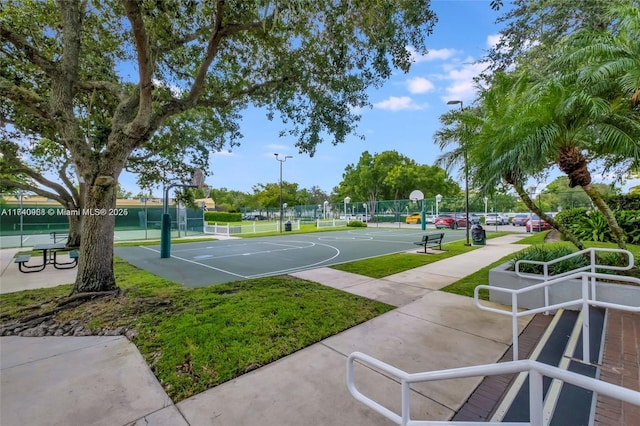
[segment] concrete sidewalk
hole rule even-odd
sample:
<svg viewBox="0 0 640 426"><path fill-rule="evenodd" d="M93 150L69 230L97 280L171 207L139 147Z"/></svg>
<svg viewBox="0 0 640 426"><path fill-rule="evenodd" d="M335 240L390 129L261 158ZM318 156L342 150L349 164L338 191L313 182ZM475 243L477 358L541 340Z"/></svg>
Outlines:
<svg viewBox="0 0 640 426"><path fill-rule="evenodd" d="M509 347L511 340L510 318L480 311L474 307L471 299L438 291L442 287L524 247L509 243L523 236L508 236L489 240L486 246L468 253L378 280L324 268L296 273L296 276L390 303L400 307L231 381L175 404L166 395L135 347L123 337L55 338L1 337L0 378L0 422L3 426L65 424L125 425L130 424L180 425L387 425L391 423L351 397L346 387L346 358L352 351L361 351L409 372L434 370L496 362ZM413 387L412 408L414 419L447 420L463 404L480 381L478 378L420 384ZM359 365L356 369L356 381L361 390L392 410L399 411L400 387L397 382L371 368ZM529 320L523 319L518 326L522 329Z"/></svg>

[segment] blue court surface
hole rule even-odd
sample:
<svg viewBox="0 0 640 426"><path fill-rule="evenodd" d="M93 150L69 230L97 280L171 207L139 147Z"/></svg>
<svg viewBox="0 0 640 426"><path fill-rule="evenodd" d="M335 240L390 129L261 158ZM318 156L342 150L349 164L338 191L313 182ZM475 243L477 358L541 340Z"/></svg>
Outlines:
<svg viewBox="0 0 640 426"><path fill-rule="evenodd" d="M114 247L115 254L133 265L157 275L189 287L196 287L260 277L286 274L294 272L411 250L419 251L424 250L413 243L421 240L422 234L435 232L412 229L384 229L363 228L354 230L303 234L295 234L254 238L223 240L175 244L171 246L171 258L160 259L160 246ZM464 239L465 230L454 231L446 230L443 242Z"/></svg>

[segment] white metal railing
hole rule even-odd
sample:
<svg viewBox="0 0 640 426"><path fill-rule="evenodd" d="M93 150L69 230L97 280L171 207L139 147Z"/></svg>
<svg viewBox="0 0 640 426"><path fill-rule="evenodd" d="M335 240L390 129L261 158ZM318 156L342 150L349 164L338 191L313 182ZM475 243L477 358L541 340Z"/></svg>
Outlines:
<svg viewBox="0 0 640 426"><path fill-rule="evenodd" d="M513 359L518 360L518 328L517 321L520 317L567 307L581 305L584 313L582 338L583 346L583 361L590 364L589 320L588 305L633 312L640 312L640 306L631 306L605 302L597 300L595 289L595 279L603 279L633 283L640 286L640 279L634 277L581 271L567 275L517 290L487 285L477 285L474 291L474 301L477 307L483 310L500 314L512 316L512 331ZM554 285L566 282L573 279L581 279L581 297L576 299L550 305L547 296L543 307L518 311L518 296L538 289L544 289ZM479 291L483 289L502 292L511 294L511 311L504 310L482 305L479 298ZM590 298L589 291L589 281L591 277L593 284Z"/></svg>
<svg viewBox="0 0 640 426"><path fill-rule="evenodd" d="M578 257L588 253L590 258L590 264L576 269L553 275L552 277L556 278L582 271L589 271L596 274L597 269L620 270L630 270L634 265L634 256L630 251L621 249L607 248L589 248L548 261L539 261L522 259L517 261L515 265L515 271L518 276L547 281L551 277L549 274L549 266L571 258ZM597 265L597 252L612 252L624 254L628 257L628 265L623 266ZM543 274L523 273L519 271L520 264L534 264L543 266Z"/></svg>
<svg viewBox="0 0 640 426"><path fill-rule="evenodd" d="M215 234L228 236L242 234L251 234L275 232L280 232L280 221L272 222L261 222L255 221L250 223L236 224L229 224L221 225L217 223L209 224L205 223L202 231L206 234ZM289 221L292 231L300 230L300 220Z"/></svg>
<svg viewBox="0 0 640 426"><path fill-rule="evenodd" d="M524 360L418 373L408 373L385 363L368 355L358 352L354 352L347 358L347 386L351 394L358 400L395 423L402 426L419 426L454 424L475 425L537 425L546 425L543 413L543 376L560 380L594 392L636 405L640 406L640 392L615 385L535 361L531 360ZM411 420L410 409L410 384L415 383L474 377L519 373L525 371L529 373L529 423L474 422L423 421ZM396 413L371 399L358 390L354 382L354 364L356 360L370 365L399 380L401 385L401 414Z"/></svg>
<svg viewBox="0 0 640 426"><path fill-rule="evenodd" d="M596 273L598 269L605 269L613 271L630 270L634 265L634 256L630 251L621 249L607 248L599 248L595 247L586 249L548 261L539 261L522 259L517 261L515 265L515 272L517 276L533 279L546 281L552 278L557 278L578 272L585 271ZM589 265L549 276L549 266L565 260L581 256L585 254L589 254L590 263ZM628 264L623 266L617 266L601 265L597 264L597 252L609 252L625 254L628 260ZM543 268L543 274L524 273L519 270L521 264L528 264L541 265ZM548 286L544 290L545 303L548 303L549 299ZM592 291L595 292L595 277L592 280Z"/></svg>

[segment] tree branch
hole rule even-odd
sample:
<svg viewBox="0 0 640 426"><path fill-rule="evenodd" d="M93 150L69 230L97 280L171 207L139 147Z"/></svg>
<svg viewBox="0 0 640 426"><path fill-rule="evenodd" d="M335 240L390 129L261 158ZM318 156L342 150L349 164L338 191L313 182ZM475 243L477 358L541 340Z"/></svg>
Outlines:
<svg viewBox="0 0 640 426"><path fill-rule="evenodd" d="M153 67L153 62L151 56L151 48L149 42L149 38L142 18L142 14L138 6L138 2L134 0L123 0L124 9L132 27L138 62L140 95L137 116L131 124L130 129L133 137L146 130L151 116L152 108L151 104L153 87L152 83Z"/></svg>
<svg viewBox="0 0 640 426"><path fill-rule="evenodd" d="M121 101L126 99L127 94L118 84L107 81L77 81L76 86L79 90L88 91L92 91L96 90L101 91L106 91L111 93L115 96Z"/></svg>
<svg viewBox="0 0 640 426"><path fill-rule="evenodd" d="M39 187L24 183L20 182L13 181L5 178L0 178L0 185L5 186L10 188L14 188L21 189L25 191L33 192L41 196L58 201L61 204L66 207L74 205L69 200L53 192L47 191Z"/></svg>
<svg viewBox="0 0 640 426"><path fill-rule="evenodd" d="M45 57L45 56L31 45L29 43L26 39L20 36L4 25L4 23L0 22L0 38L9 41L17 49L23 53L30 62L40 68L48 75L52 76L58 73L58 70L54 62Z"/></svg>
<svg viewBox="0 0 640 426"><path fill-rule="evenodd" d="M200 95L202 91L205 79L211 64L217 53L220 43L223 38L224 34L222 31L222 20L224 12L224 0L218 0L217 5L212 35L208 43L205 57L198 70L187 99L192 105Z"/></svg>
<svg viewBox="0 0 640 426"><path fill-rule="evenodd" d="M46 120L51 120L51 115L50 111L48 108L48 102L43 98L31 91L15 85L4 78L0 78L0 95L13 101L20 105L25 107L34 114Z"/></svg>
<svg viewBox="0 0 640 426"><path fill-rule="evenodd" d="M69 191L76 205L80 207L80 199L79 192L73 184L69 179L66 172L68 167L71 163L71 159L66 159L66 160L62 167L58 170L58 175Z"/></svg>

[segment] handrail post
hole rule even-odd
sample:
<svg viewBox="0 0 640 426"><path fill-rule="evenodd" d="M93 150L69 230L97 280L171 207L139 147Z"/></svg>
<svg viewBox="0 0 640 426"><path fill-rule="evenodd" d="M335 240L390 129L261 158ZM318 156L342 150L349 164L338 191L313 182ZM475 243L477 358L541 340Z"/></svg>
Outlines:
<svg viewBox="0 0 640 426"><path fill-rule="evenodd" d="M402 426L408 425L411 419L410 416L410 389L409 384L406 380L402 379L401 397L402 411Z"/></svg>
<svg viewBox="0 0 640 426"><path fill-rule="evenodd" d="M517 306L517 294L512 292L512 338L513 358L514 362L519 359L518 343L518 339Z"/></svg>
<svg viewBox="0 0 640 426"><path fill-rule="evenodd" d="M592 247L590 255L591 254L590 258L591 262L591 271L594 275L596 272L596 249ZM596 297L596 277L592 275L591 280L591 297L593 300L597 300Z"/></svg>
<svg viewBox="0 0 640 426"><path fill-rule="evenodd" d="M582 329L583 355L583 361L586 363L590 363L590 323L588 289L588 277L584 275L582 277L582 301L583 323Z"/></svg>
<svg viewBox="0 0 640 426"><path fill-rule="evenodd" d="M543 387L542 374L534 369L529 369L529 405L530 409L529 418L529 424L534 425L544 425L543 412Z"/></svg>

